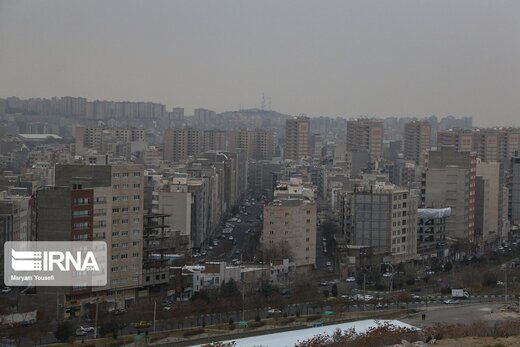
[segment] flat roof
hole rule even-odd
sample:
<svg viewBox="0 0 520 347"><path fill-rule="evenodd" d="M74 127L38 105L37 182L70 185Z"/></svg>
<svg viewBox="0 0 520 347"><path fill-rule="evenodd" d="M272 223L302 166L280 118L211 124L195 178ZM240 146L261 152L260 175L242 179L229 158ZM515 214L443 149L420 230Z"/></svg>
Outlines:
<svg viewBox="0 0 520 347"><path fill-rule="evenodd" d="M54 134L19 134L17 135L23 139L32 140L44 140L48 138L57 139L61 139L63 138L58 135Z"/></svg>
<svg viewBox="0 0 520 347"><path fill-rule="evenodd" d="M236 347L294 347L298 342L302 342L310 339L316 336L325 334L331 336L338 328L342 331L353 329L357 333L363 333L373 328L387 324L396 328L406 328L414 330L421 330L416 327L397 320L376 320L371 319L358 321L317 327L312 327L284 332L278 333L261 335L233 340L224 341L224 343L229 343L234 341Z"/></svg>

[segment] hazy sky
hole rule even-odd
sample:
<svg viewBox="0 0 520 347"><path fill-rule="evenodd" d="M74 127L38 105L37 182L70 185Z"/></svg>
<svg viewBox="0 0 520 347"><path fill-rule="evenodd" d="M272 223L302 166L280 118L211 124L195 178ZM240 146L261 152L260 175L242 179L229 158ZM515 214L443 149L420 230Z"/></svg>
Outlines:
<svg viewBox="0 0 520 347"><path fill-rule="evenodd" d="M359 115L386 116L463 115L472 116L479 125L520 125L520 0L445 0L315 1L301 0L173 1L0 1L0 97L15 96L23 97L82 96L92 99L153 101L186 108L189 115L194 107L205 107L221 111L260 106L262 92L271 97L273 109L292 114L355 116Z"/></svg>

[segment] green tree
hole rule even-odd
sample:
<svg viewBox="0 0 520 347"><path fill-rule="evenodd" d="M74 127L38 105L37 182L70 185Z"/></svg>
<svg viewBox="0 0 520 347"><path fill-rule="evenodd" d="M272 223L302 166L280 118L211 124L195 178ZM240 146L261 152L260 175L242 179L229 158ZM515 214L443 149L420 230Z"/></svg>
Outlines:
<svg viewBox="0 0 520 347"><path fill-rule="evenodd" d="M338 295L338 288L336 283L334 283L331 288L331 292L332 296L337 297Z"/></svg>
<svg viewBox="0 0 520 347"><path fill-rule="evenodd" d="M236 297L240 295L240 292L237 284L235 280L231 278L227 282L223 283L222 284L220 288L220 295L227 298Z"/></svg>
<svg viewBox="0 0 520 347"><path fill-rule="evenodd" d="M54 333L55 336L58 341L62 342L66 342L68 341L70 337L74 335L74 329L71 323L66 321L67 322L60 323L57 327L56 331Z"/></svg>
<svg viewBox="0 0 520 347"><path fill-rule="evenodd" d="M108 321L101 325L100 330L100 335L102 336L106 336L111 335L115 339L117 338L119 329L119 325L116 321L112 320Z"/></svg>

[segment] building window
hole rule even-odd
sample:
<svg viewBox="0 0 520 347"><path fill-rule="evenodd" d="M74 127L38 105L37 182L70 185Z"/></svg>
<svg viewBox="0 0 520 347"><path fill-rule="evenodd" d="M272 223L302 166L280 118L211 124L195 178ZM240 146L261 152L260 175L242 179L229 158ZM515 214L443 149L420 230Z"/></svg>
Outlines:
<svg viewBox="0 0 520 347"><path fill-rule="evenodd" d="M141 175L141 173L139 172L134 172L134 177L140 177Z"/></svg>
<svg viewBox="0 0 520 347"><path fill-rule="evenodd" d="M136 188L140 188L140 184L134 184L134 186L132 187Z"/></svg>
<svg viewBox="0 0 520 347"><path fill-rule="evenodd" d="M112 213L116 213L120 212L120 209L118 208L113 208L112 211Z"/></svg>
<svg viewBox="0 0 520 347"><path fill-rule="evenodd" d="M306 222L308 225L310 223L310 219L307 219Z"/></svg>
<svg viewBox="0 0 520 347"><path fill-rule="evenodd" d="M89 227L89 223L87 222L82 222L80 223L75 223L73 224L73 228L77 230L86 229Z"/></svg>
<svg viewBox="0 0 520 347"><path fill-rule="evenodd" d="M90 204L90 199L88 198L74 198L73 201L73 205L85 205Z"/></svg>
<svg viewBox="0 0 520 347"><path fill-rule="evenodd" d="M85 217L90 215L90 211L88 210L81 210L79 211L73 211L73 217Z"/></svg>

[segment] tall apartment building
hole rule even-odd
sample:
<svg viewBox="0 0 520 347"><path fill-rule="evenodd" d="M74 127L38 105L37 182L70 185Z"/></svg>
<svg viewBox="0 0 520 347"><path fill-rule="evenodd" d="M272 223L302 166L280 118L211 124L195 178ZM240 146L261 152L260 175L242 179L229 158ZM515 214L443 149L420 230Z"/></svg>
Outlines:
<svg viewBox="0 0 520 347"><path fill-rule="evenodd" d="M516 156L511 158L510 162L509 171L509 193L508 214L508 218L512 225L520 225L520 156Z"/></svg>
<svg viewBox="0 0 520 347"><path fill-rule="evenodd" d="M429 152L427 168L424 177L422 193L423 206L427 208L438 208L451 207L451 216L446 223L446 233L448 237L464 239L475 242L475 209L476 175L477 158L475 153L465 152L458 152L454 147L443 147L438 150Z"/></svg>
<svg viewBox="0 0 520 347"><path fill-rule="evenodd" d="M185 235L189 237L190 241L192 236L192 218L197 218L193 212L195 201L193 191L189 189L189 180L187 175L177 175L169 181L163 182L153 193L153 197L154 213L165 213L169 214L167 221L172 230L176 230L180 231L181 235Z"/></svg>
<svg viewBox="0 0 520 347"><path fill-rule="evenodd" d="M400 188L393 185L388 185L377 183L376 185L357 187L354 192L346 196L344 219L345 233L351 245L372 247L374 254L385 254L392 257L392 262L406 261L414 259L417 253L417 208L418 202L416 197L412 195L409 189Z"/></svg>
<svg viewBox="0 0 520 347"><path fill-rule="evenodd" d="M430 148L430 144L431 124L426 121L414 121L405 124L404 135L404 155L405 159L412 160L418 165L424 165L425 156Z"/></svg>
<svg viewBox="0 0 520 347"><path fill-rule="evenodd" d="M196 156L201 152L202 146L202 137L201 130L187 127L185 128L170 128L165 131L164 138L164 159L173 162L178 162L186 159L190 156Z"/></svg>
<svg viewBox="0 0 520 347"><path fill-rule="evenodd" d="M5 191L0 191L0 243L3 247L0 247L0 283L3 284L4 274L4 249L3 244L7 241L29 241L33 240L31 222L32 198L28 196L10 195Z"/></svg>
<svg viewBox="0 0 520 347"><path fill-rule="evenodd" d="M504 208L503 204L504 200L503 192L504 192L505 177L502 163L498 162L487 162L477 159L476 174L477 178L476 187L476 206L475 231L477 242L486 245L493 246L497 243L502 241L505 235L502 235Z"/></svg>
<svg viewBox="0 0 520 347"><path fill-rule="evenodd" d="M203 151L214 150L227 150L228 132L221 130L206 130L203 134Z"/></svg>
<svg viewBox="0 0 520 347"><path fill-rule="evenodd" d="M86 102L86 117L90 119L104 119L106 120L114 118L135 119L160 119L166 116L166 105L149 102L134 102L124 101L123 102L94 100L96 101Z"/></svg>
<svg viewBox="0 0 520 347"><path fill-rule="evenodd" d="M454 129L438 132L437 136L438 146L453 146L460 151L471 151L476 152L478 157L487 162L502 161L505 165L515 153L520 150L520 129L516 128L491 128L489 129Z"/></svg>
<svg viewBox="0 0 520 347"><path fill-rule="evenodd" d="M292 160L300 160L301 158L309 155L310 121L308 117L302 116L298 116L286 120L286 128L285 145L284 158Z"/></svg>
<svg viewBox="0 0 520 347"><path fill-rule="evenodd" d="M264 206L264 210L263 214L264 218L261 240L263 248L267 252L277 249L281 253L285 250L292 256L292 260L297 267L308 267L313 266L316 262L316 223L317 213L316 202L302 198L300 199L277 199ZM287 254L280 254L283 258Z"/></svg>
<svg viewBox="0 0 520 347"><path fill-rule="evenodd" d="M248 159L259 160L271 160L274 155L274 134L272 131L261 129L250 130L240 129L242 130L232 131L229 134L229 150L243 149L247 155Z"/></svg>
<svg viewBox="0 0 520 347"><path fill-rule="evenodd" d="M42 241L85 241L90 240L107 242L107 257L109 273L107 273L107 287L71 288L65 292L66 300L76 300L88 302L93 295L112 296L117 306L124 306L125 301L133 301L136 297L136 289L142 286L143 240L143 199L144 193L143 166L138 164L119 164L115 165L56 165L56 186L43 188L37 191L35 199L35 222L37 226L37 240Z"/></svg>
<svg viewBox="0 0 520 347"><path fill-rule="evenodd" d="M351 120L347 121L347 138L346 143L347 147L347 151L354 152L368 152L372 161L376 160L382 157L383 139L384 130L383 129L383 120L359 119L356 120Z"/></svg>
<svg viewBox="0 0 520 347"><path fill-rule="evenodd" d="M215 120L216 114L216 112L214 111L202 108L196 108L198 109L194 109L194 119L202 125L206 125L211 123Z"/></svg>
<svg viewBox="0 0 520 347"><path fill-rule="evenodd" d="M77 126L75 130L75 149L76 155L84 155L88 149L96 150L101 155L107 149L109 142L114 141L129 145L132 142L145 142L145 132L143 129L133 128L114 128L92 127Z"/></svg>

